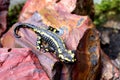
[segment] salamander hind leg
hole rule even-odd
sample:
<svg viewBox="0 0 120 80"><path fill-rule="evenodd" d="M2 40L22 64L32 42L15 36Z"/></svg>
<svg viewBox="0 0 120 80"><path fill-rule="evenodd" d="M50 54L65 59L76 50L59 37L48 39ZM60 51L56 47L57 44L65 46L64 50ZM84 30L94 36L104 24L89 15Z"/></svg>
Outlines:
<svg viewBox="0 0 120 80"><path fill-rule="evenodd" d="M45 52L54 52L54 48L48 45L50 44L43 42L42 46L43 44L43 50L44 48Z"/></svg>
<svg viewBox="0 0 120 80"><path fill-rule="evenodd" d="M44 52L49 52L49 47L47 42L43 40L41 36L38 36L37 38L37 42L36 43L37 49L39 49L40 51L41 48L44 49Z"/></svg>

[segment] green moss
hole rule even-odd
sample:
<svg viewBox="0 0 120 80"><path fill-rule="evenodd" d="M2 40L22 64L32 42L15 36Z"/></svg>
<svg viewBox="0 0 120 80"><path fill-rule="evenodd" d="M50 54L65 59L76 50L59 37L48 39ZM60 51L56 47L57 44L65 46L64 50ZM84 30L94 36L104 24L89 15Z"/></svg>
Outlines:
<svg viewBox="0 0 120 80"><path fill-rule="evenodd" d="M94 23L99 26L106 22L108 20L112 19L116 20L120 20L120 18L118 17L120 10L120 0L102 0L100 4L95 4L95 16Z"/></svg>

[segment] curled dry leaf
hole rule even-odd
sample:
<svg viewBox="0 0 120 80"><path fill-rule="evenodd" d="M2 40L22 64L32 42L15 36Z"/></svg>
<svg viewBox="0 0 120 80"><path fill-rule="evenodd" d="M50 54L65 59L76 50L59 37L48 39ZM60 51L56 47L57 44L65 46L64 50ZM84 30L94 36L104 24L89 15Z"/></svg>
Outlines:
<svg viewBox="0 0 120 80"><path fill-rule="evenodd" d="M76 62L73 67L72 78L74 80L98 80L95 78L98 78L98 75L101 73L99 73L101 62L101 56L99 52L100 47L99 42L100 44L99 35L99 34L97 30L93 29L88 29L85 33L83 37L80 41L77 48L76 55L76 60L77 58Z"/></svg>

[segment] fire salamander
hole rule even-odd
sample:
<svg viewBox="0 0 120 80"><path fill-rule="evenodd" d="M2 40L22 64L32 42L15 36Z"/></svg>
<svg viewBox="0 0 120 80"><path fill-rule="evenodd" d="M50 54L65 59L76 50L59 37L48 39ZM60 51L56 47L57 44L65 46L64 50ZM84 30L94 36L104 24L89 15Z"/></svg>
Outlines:
<svg viewBox="0 0 120 80"><path fill-rule="evenodd" d="M46 47L45 51L49 51L47 52L52 51L53 51L60 60L60 61L68 63L71 62L75 62L74 56L76 55L70 50L67 50L64 44L62 39L55 33L49 30L41 28L38 28L37 26L27 23L21 23L23 24L19 24L19 25L15 27L14 32L15 37L19 38L22 37L18 35L18 32L20 28L29 28L33 30L37 35L38 36L37 39L37 44L36 42L37 49L39 49L43 48L44 50L45 46L41 44L43 43L40 41L44 41L42 42L47 43L48 46Z"/></svg>

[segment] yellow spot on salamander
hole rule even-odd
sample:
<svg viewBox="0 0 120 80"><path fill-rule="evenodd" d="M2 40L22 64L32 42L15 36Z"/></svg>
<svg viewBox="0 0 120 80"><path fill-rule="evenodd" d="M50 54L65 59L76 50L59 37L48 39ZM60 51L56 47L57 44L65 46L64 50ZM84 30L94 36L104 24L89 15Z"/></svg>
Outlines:
<svg viewBox="0 0 120 80"><path fill-rule="evenodd" d="M40 35L39 37L38 35L38 39L41 39Z"/></svg>
<svg viewBox="0 0 120 80"><path fill-rule="evenodd" d="M64 58L65 60L70 62L71 60L67 58Z"/></svg>
<svg viewBox="0 0 120 80"><path fill-rule="evenodd" d="M61 54L59 54L59 58L64 59L64 56Z"/></svg>
<svg viewBox="0 0 120 80"><path fill-rule="evenodd" d="M75 62L76 60L77 59L73 59L72 62Z"/></svg>
<svg viewBox="0 0 120 80"><path fill-rule="evenodd" d="M74 52L73 54L72 52L71 57L74 58L75 56Z"/></svg>
<svg viewBox="0 0 120 80"><path fill-rule="evenodd" d="M50 50L46 49L44 50L48 52Z"/></svg>
<svg viewBox="0 0 120 80"><path fill-rule="evenodd" d="M72 54L72 51L70 50L67 51L69 52L67 53Z"/></svg>
<svg viewBox="0 0 120 80"><path fill-rule="evenodd" d="M35 32L38 31L36 28L33 29Z"/></svg>
<svg viewBox="0 0 120 80"><path fill-rule="evenodd" d="M42 47L43 47L43 45L39 45Z"/></svg>
<svg viewBox="0 0 120 80"><path fill-rule="evenodd" d="M55 29L53 31L55 34L57 30Z"/></svg>
<svg viewBox="0 0 120 80"><path fill-rule="evenodd" d="M42 41L37 41L38 44L42 43L40 42Z"/></svg>
<svg viewBox="0 0 120 80"><path fill-rule="evenodd" d="M40 30L37 30L38 33L41 33Z"/></svg>
<svg viewBox="0 0 120 80"><path fill-rule="evenodd" d="M40 49L39 45L38 47L37 45L37 49Z"/></svg>
<svg viewBox="0 0 120 80"><path fill-rule="evenodd" d="M58 53L62 53L61 49L59 47L58 49Z"/></svg>
<svg viewBox="0 0 120 80"><path fill-rule="evenodd" d="M59 61L64 62L63 58L62 60Z"/></svg>

